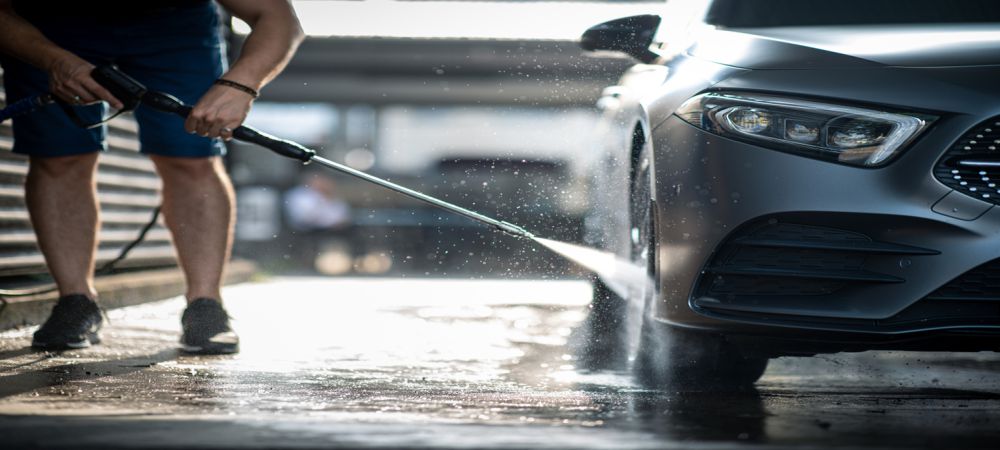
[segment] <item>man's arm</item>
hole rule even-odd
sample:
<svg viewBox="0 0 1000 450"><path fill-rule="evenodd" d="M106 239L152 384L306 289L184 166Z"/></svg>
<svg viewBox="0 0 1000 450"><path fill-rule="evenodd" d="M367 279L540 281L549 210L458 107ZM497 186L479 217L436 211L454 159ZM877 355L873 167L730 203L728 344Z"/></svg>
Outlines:
<svg viewBox="0 0 1000 450"><path fill-rule="evenodd" d="M220 4L237 17L248 23L252 29L243 46L240 56L222 78L236 82L258 90L280 73L288 63L302 39L304 34L293 9L287 0L219 0ZM231 130L237 128L247 116L253 99L250 94L227 86L216 85L211 87L195 106L185 125L186 131L209 137L221 137L231 140Z"/></svg>
<svg viewBox="0 0 1000 450"><path fill-rule="evenodd" d="M50 41L34 26L15 13L10 0L0 0L0 51L10 55L47 72L50 80L50 92L67 102L85 104L102 100L106 101L116 108L121 108L121 103L109 92L92 79L90 74L94 66L88 62Z"/></svg>

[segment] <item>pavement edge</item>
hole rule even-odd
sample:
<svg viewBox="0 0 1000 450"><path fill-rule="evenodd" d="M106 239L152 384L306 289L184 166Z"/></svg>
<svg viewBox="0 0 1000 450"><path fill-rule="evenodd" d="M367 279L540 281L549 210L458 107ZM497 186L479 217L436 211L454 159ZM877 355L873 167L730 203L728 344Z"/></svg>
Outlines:
<svg viewBox="0 0 1000 450"><path fill-rule="evenodd" d="M100 295L99 302L106 310L156 301L184 294L185 284L183 273L180 268L175 267L98 277L95 281L96 287ZM39 324L47 318L55 301L58 297L57 293L39 295L7 300L0 308L0 331L26 326ZM226 285L243 283L251 280L257 272L257 264L246 260L232 260L228 267L225 280Z"/></svg>

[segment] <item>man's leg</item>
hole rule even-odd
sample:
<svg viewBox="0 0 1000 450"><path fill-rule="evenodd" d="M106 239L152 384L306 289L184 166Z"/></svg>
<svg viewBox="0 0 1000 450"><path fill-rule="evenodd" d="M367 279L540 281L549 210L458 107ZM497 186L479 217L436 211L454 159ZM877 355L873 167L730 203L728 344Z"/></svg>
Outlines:
<svg viewBox="0 0 1000 450"><path fill-rule="evenodd" d="M95 178L98 152L78 155L55 157L31 157L26 184L26 201L36 236L50 272L58 285L60 297L48 319L33 335L32 346L52 350L87 347L100 341L98 333L103 321L96 299L93 276L97 236L99 223Z"/></svg>
<svg viewBox="0 0 1000 450"><path fill-rule="evenodd" d="M98 152L60 157L31 157L25 188L27 205L40 247L50 272L59 288L60 295L81 294L96 298L93 276L99 219L98 205L96 197L95 169L97 165Z"/></svg>
<svg viewBox="0 0 1000 450"><path fill-rule="evenodd" d="M150 155L163 182L163 212L167 225L171 231L179 260L187 281L187 298L189 302L199 298L209 298L221 301L221 289L222 279L232 246L235 217L235 194L220 157L193 158Z"/></svg>

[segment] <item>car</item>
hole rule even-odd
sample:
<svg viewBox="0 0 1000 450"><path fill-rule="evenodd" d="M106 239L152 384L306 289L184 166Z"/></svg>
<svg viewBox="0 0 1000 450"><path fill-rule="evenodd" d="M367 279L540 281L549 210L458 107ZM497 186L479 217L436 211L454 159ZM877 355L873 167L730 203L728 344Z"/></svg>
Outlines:
<svg viewBox="0 0 1000 450"><path fill-rule="evenodd" d="M614 279L629 270L597 273L590 316L584 325L593 341L581 359L587 364L618 364L628 358L640 380L654 385L747 387L759 380L771 358L849 351L886 350L1000 351L1000 10L991 0L915 1L841 0L830 2L791 0L720 0L701 2L671 0L661 15L632 16L596 25L582 34L581 45L589 51L624 54L638 60L599 100L602 134L592 178L592 205L585 222L586 243L644 270L651 282L635 284ZM630 331L629 310L641 311L640 332ZM634 355L624 358L630 338L637 343Z"/></svg>

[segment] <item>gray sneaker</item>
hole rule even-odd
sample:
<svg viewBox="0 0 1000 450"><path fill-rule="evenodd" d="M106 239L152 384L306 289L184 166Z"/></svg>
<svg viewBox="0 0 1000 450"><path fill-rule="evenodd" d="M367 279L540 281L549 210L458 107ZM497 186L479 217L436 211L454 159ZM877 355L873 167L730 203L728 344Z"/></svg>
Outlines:
<svg viewBox="0 0 1000 450"><path fill-rule="evenodd" d="M198 298L189 303L181 318L183 333L181 341L183 351L194 354L230 354L239 352L239 339L235 332L230 328L229 316L219 301L211 298Z"/></svg>
<svg viewBox="0 0 1000 450"><path fill-rule="evenodd" d="M33 335L32 347L45 350L60 350L85 348L100 342L98 333L103 323L103 319L101 309L94 300L83 294L72 294L59 298L48 319Z"/></svg>

